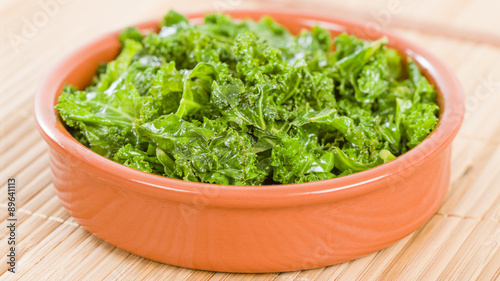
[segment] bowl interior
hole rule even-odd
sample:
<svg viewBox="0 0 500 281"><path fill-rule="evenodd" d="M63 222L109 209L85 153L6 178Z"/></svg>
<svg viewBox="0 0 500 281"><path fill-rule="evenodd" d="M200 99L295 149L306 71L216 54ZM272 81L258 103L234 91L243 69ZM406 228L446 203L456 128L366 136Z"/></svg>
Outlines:
<svg viewBox="0 0 500 281"><path fill-rule="evenodd" d="M359 195L384 186L383 182L400 172L410 169L416 169L437 155L448 146L458 131L464 112L463 94L459 83L449 69L430 53L390 32L380 29L369 28L370 25L339 18L329 18L290 12L262 11L229 11L228 14L237 19L250 18L256 20L267 14L294 33L299 33L302 29L319 25L330 31L333 36L346 32L361 38L373 40L386 36L389 41L388 46L413 59L421 68L424 74L438 89L438 103L441 109L438 126L423 142L408 152L387 163L365 171L335 179L299 184L264 186L256 188L241 186L226 186L188 182L145 173L119 164L97 154L83 146L68 133L54 108L63 86L69 84L83 88L89 84L99 64L110 61L117 56L120 46L118 39L119 31L106 36L85 46L63 60L47 77L42 83L35 98L35 116L41 133L52 149L66 154L89 172L101 173L105 169L107 178L118 183L137 182L136 191L162 197L170 198L174 197L183 198L187 196L206 193L216 189L217 197L210 203L217 204L228 204L238 206L271 206L295 204L305 204L312 201L339 199ZM136 26L144 31L158 31L158 21L151 21ZM189 15L189 19L195 23L202 23L203 13ZM283 198L280 202L276 202L275 197ZM246 200L233 200L236 198L246 198Z"/></svg>

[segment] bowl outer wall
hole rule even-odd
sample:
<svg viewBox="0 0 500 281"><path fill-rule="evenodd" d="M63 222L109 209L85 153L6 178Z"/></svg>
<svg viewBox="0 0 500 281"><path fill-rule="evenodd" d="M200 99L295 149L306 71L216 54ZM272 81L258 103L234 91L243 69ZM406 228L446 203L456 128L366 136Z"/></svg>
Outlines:
<svg viewBox="0 0 500 281"><path fill-rule="evenodd" d="M193 183L147 174L121 165L92 152L72 138L58 119L53 107L64 83L84 86L90 81L99 62L108 61L117 55L119 46L115 33L86 46L64 60L41 84L35 98L35 115L41 134L49 144L55 186L64 205L79 222L93 233L114 245L143 256L171 264L210 270L253 272L293 270L326 265L354 258L385 247L413 231L432 215L444 197L449 181L450 144L459 129L464 111L462 89L453 74L436 58L424 50L386 31L368 32L366 26L341 19L332 19L295 13L285 13L270 11L234 11L229 13L235 18L245 17L258 18L264 14L270 15L293 31L318 23L335 33L345 31L367 39L376 39L383 35L389 38L390 46L412 57L421 67L426 75L438 87L441 117L437 128L424 142L395 160L367 171L336 179L303 184L256 187L252 188ZM156 29L157 21L139 25L143 29ZM140 235L146 228L150 243L141 242ZM202 14L193 14L190 19L200 21ZM265 261L268 255L273 261ZM132 226L140 228L135 232Z"/></svg>

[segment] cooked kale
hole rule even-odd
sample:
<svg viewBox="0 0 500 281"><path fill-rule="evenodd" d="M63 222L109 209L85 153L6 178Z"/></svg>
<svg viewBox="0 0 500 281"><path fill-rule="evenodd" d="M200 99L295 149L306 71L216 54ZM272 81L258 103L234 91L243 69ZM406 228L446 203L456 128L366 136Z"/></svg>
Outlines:
<svg viewBox="0 0 500 281"><path fill-rule="evenodd" d="M91 85L82 91L69 85L65 87L56 108L76 139L94 151L117 162L142 171L190 181L232 185L288 184L328 179L369 169L393 159L419 144L437 125L439 108L436 102L436 91L411 59L406 60L396 51L387 47L385 37L371 43L343 33L332 40L330 32L318 26L294 36L278 23L266 17L257 22L249 20L237 21L224 14L208 14L203 25L193 25L182 15L171 10L161 22L160 32L143 34L134 27L125 29L119 38L123 48L116 59L100 67Z"/></svg>

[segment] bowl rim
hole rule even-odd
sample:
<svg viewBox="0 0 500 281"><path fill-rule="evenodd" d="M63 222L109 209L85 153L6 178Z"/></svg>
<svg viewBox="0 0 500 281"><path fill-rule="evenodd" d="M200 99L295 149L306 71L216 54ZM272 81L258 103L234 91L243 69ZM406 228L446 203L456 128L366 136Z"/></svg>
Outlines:
<svg viewBox="0 0 500 281"><path fill-rule="evenodd" d="M441 110L438 124L432 133L417 146L389 162L364 171L333 179L312 182L293 184L253 186L234 186L192 182L146 173L123 165L97 154L81 144L69 134L62 124L54 107L64 79L85 60L109 48L118 44L118 35L121 30L105 35L79 48L63 59L49 72L39 85L34 100L34 114L39 132L51 148L78 162L78 168L94 176L98 175L103 180L120 188L127 188L136 192L164 199L178 201L203 207L210 206L241 208L268 208L287 207L336 201L362 195L401 181L430 162L448 147L458 132L465 113L464 94L461 85L451 70L430 52L390 31L381 28L369 34L364 34L364 38L370 39L385 36L389 39L389 46L411 57L436 87ZM323 24L335 31L347 31L351 34L366 31L367 23L335 16L329 17L294 11L258 10L234 10L222 12L236 18L250 17L257 18L267 15L275 19L287 19L308 26ZM153 20L134 26L144 30L153 29L158 26L159 20ZM200 21L204 15L213 11L186 14L190 21Z"/></svg>

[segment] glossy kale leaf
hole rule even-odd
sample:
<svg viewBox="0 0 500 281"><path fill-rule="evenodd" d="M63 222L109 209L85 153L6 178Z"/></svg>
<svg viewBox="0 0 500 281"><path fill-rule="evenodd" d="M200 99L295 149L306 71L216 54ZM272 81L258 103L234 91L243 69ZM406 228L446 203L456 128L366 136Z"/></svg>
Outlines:
<svg viewBox="0 0 500 281"><path fill-rule="evenodd" d="M253 185L262 182L266 175L256 167L257 163L257 155L251 150L253 139L246 134L241 133L229 127L226 121L220 119L212 120L205 118L203 124L197 121L191 122L186 121L173 114L170 114L136 127L140 135L154 144L164 153L163 157L176 161L171 165L172 161L167 161L166 167L172 172L171 176L193 181L238 185Z"/></svg>

